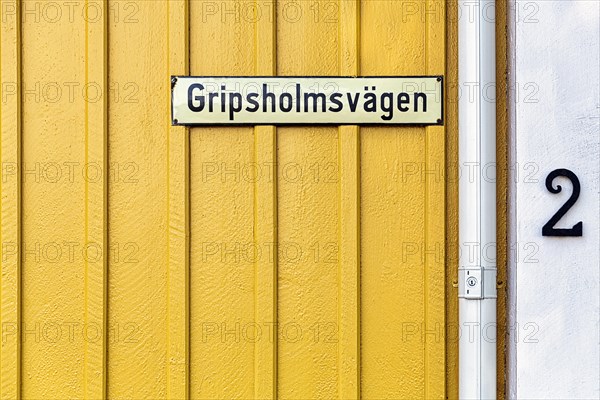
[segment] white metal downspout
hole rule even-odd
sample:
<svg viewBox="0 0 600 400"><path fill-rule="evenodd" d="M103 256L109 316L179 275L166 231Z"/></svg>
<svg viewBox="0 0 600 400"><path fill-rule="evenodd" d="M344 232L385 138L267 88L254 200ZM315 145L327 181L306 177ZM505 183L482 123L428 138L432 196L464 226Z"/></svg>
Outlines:
<svg viewBox="0 0 600 400"><path fill-rule="evenodd" d="M460 249L459 272L459 321L460 325L459 354L459 399L496 399L496 195L496 61L495 18L496 0L459 0L459 161L460 169L459 192L459 239Z"/></svg>

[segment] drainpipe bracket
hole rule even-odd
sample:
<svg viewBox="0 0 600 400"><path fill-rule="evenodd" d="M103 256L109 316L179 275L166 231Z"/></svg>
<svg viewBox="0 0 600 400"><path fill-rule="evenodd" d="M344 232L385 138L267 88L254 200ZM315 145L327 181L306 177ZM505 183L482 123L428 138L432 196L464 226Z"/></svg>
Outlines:
<svg viewBox="0 0 600 400"><path fill-rule="evenodd" d="M462 298L472 300L477 300L497 298L496 278L497 272L495 267L470 266L466 267L460 267L459 270L458 288L459 298Z"/></svg>

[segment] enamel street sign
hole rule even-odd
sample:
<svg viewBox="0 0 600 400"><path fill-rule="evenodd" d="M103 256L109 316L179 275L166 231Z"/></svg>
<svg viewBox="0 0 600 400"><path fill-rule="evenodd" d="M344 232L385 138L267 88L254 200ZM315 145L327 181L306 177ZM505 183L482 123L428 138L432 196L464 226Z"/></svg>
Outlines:
<svg viewBox="0 0 600 400"><path fill-rule="evenodd" d="M421 77L213 77L200 77L174 76L171 81L172 91L172 125L290 125L301 124L310 125L321 124L344 125L439 125L443 124L443 78L439 76Z"/></svg>

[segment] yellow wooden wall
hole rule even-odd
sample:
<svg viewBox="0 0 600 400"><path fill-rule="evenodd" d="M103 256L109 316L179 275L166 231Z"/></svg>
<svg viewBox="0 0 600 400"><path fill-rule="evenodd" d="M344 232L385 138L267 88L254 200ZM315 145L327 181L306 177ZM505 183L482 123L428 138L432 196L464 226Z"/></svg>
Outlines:
<svg viewBox="0 0 600 400"><path fill-rule="evenodd" d="M392 0L238 1L179 0L161 1L94 0L51 3L32 0L3 0L0 36L2 94L0 159L2 163L0 240L2 244L0 398L240 399L401 399L457 397L457 340L446 335L446 327L455 322L456 181L445 177L456 150L456 88L449 87L446 127L229 127L188 129L170 126L170 75L440 75L456 78L456 31L456 6L439 0L415 1Z"/></svg>

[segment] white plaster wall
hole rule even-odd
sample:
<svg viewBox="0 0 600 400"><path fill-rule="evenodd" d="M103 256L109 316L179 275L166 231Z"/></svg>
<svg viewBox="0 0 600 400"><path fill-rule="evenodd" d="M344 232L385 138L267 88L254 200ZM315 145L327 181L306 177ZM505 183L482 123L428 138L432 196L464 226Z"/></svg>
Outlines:
<svg viewBox="0 0 600 400"><path fill-rule="evenodd" d="M529 399L600 399L600 238L599 234L600 208L600 4L599 0L513 1L511 12L512 24L509 28L511 40L510 80L513 87L511 106L511 239L513 251L509 267L510 326L508 379L510 398ZM545 187L546 176L556 168L567 168L576 173L582 185L580 199L560 222L558 227L570 227L583 220L583 237L542 237L541 228L570 196L572 187L566 179L555 180L564 187L560 194L550 194Z"/></svg>

